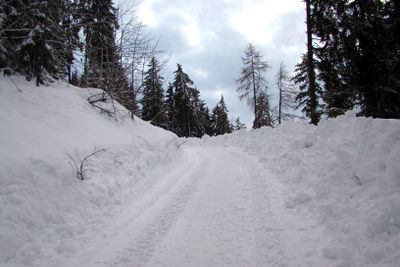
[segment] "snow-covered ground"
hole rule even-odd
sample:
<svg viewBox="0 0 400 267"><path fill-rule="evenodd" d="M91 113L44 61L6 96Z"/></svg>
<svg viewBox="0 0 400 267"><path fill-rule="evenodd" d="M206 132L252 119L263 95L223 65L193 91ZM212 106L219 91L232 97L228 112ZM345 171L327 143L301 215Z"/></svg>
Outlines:
<svg viewBox="0 0 400 267"><path fill-rule="evenodd" d="M20 77L0 77L0 266L400 266L400 121L357 118L350 112L336 119L323 121L316 127L300 122L288 122L280 127L238 132L220 137L196 139L181 139L170 133L136 118L132 122L124 109L119 106L118 121L103 114L89 105L86 99L95 89L88 90L56 83L46 87L37 87ZM73 163L93 152L95 148L104 148L104 151L88 158L84 181L77 180Z"/></svg>

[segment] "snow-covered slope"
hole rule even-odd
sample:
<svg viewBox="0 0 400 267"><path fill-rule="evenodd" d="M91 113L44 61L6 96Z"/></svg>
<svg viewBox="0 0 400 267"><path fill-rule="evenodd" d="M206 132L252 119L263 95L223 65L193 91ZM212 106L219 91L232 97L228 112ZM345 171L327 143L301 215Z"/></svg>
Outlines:
<svg viewBox="0 0 400 267"><path fill-rule="evenodd" d="M280 127L236 132L230 135L184 140L138 119L130 120L125 110L119 106L118 121L103 114L89 105L86 99L95 89L87 90L59 83L38 87L20 77L0 77L0 266L274 266L400 266L400 122L395 120L378 120L355 117L352 112L333 120L321 121L318 127L300 122L288 122ZM84 181L77 180L73 164L94 151L95 147L106 150L88 159Z"/></svg>
<svg viewBox="0 0 400 267"><path fill-rule="evenodd" d="M56 255L68 257L85 246L85 239L101 231L102 223L116 211L119 206L146 190L157 177L152 176L151 169L175 157L173 142L177 138L174 134L153 126L136 118L132 121L121 106L118 121L100 113L91 106L86 99L94 90L83 89L59 83L38 87L21 77L1 77L0 79L0 265L38 265L57 266L51 263ZM81 159L93 152L96 147L105 149L104 153L99 153L89 159L86 166L85 182L78 180L70 156L79 164Z"/></svg>

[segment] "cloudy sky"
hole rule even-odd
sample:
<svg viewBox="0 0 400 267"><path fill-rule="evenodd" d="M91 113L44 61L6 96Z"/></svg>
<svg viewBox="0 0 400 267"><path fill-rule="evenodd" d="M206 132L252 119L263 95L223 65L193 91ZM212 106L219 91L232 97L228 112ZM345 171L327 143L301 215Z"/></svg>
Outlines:
<svg viewBox="0 0 400 267"><path fill-rule="evenodd" d="M194 82L211 110L223 94L231 119L239 116L242 122L251 125L254 118L250 109L244 101L240 103L236 89L237 85L234 80L239 77L241 66L241 58L248 43L252 42L262 54L271 67L266 75L269 82L270 94L276 92L274 77L282 60L291 72L306 47L304 3L300 0L142 0L137 7L139 19L146 25L147 30L159 39L159 48L171 55L163 75L167 81L172 81L177 62L181 64L184 70Z"/></svg>

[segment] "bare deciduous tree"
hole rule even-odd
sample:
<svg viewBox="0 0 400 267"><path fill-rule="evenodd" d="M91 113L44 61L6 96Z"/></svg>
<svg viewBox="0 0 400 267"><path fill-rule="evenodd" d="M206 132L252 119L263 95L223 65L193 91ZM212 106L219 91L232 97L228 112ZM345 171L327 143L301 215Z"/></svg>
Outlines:
<svg viewBox="0 0 400 267"><path fill-rule="evenodd" d="M296 117L295 115L289 112L296 109L296 105L295 101L296 95L293 84L286 69L286 66L281 62L279 70L276 76L276 83L279 94L278 111L277 120L280 125L282 120L289 119Z"/></svg>
<svg viewBox="0 0 400 267"><path fill-rule="evenodd" d="M266 81L264 75L269 66L267 62L263 60L262 56L259 51L256 50L254 46L250 43L247 47L245 51L245 56L241 59L243 64L240 78L236 80L239 85L237 90L240 94L240 100L247 99L249 105L254 108L255 119L257 119L258 104L257 98L262 90L266 87ZM257 123L253 124L257 126Z"/></svg>
<svg viewBox="0 0 400 267"><path fill-rule="evenodd" d="M145 31L145 27L138 19L135 13L136 2L130 3L128 2L118 8L118 13L119 29L116 35L119 57L129 83L128 92L124 92L132 100L132 105L129 109L133 115L138 113L137 96L141 93L143 88L146 69L146 67L150 61L156 54L161 53L157 48L158 42L153 35ZM166 63L161 62L161 66Z"/></svg>

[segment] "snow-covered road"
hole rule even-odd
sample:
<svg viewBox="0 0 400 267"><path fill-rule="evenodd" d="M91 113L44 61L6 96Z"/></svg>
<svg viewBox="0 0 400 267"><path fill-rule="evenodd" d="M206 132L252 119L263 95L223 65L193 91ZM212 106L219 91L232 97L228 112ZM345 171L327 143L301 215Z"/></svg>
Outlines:
<svg viewBox="0 0 400 267"><path fill-rule="evenodd" d="M279 181L260 167L255 157L248 156L234 148L187 146L180 149L184 159L157 171L162 178L132 203L125 207L119 217L113 220L119 225L110 228L119 229L114 234L106 233L89 242L86 248L79 252L82 256L75 259L80 265L89 266L289 266L297 265L300 259L303 266L321 265L324 261L320 249L328 240L320 240L324 235L311 216L290 214L290 210L284 208L283 197L285 189ZM65 265L70 266L70 261Z"/></svg>

